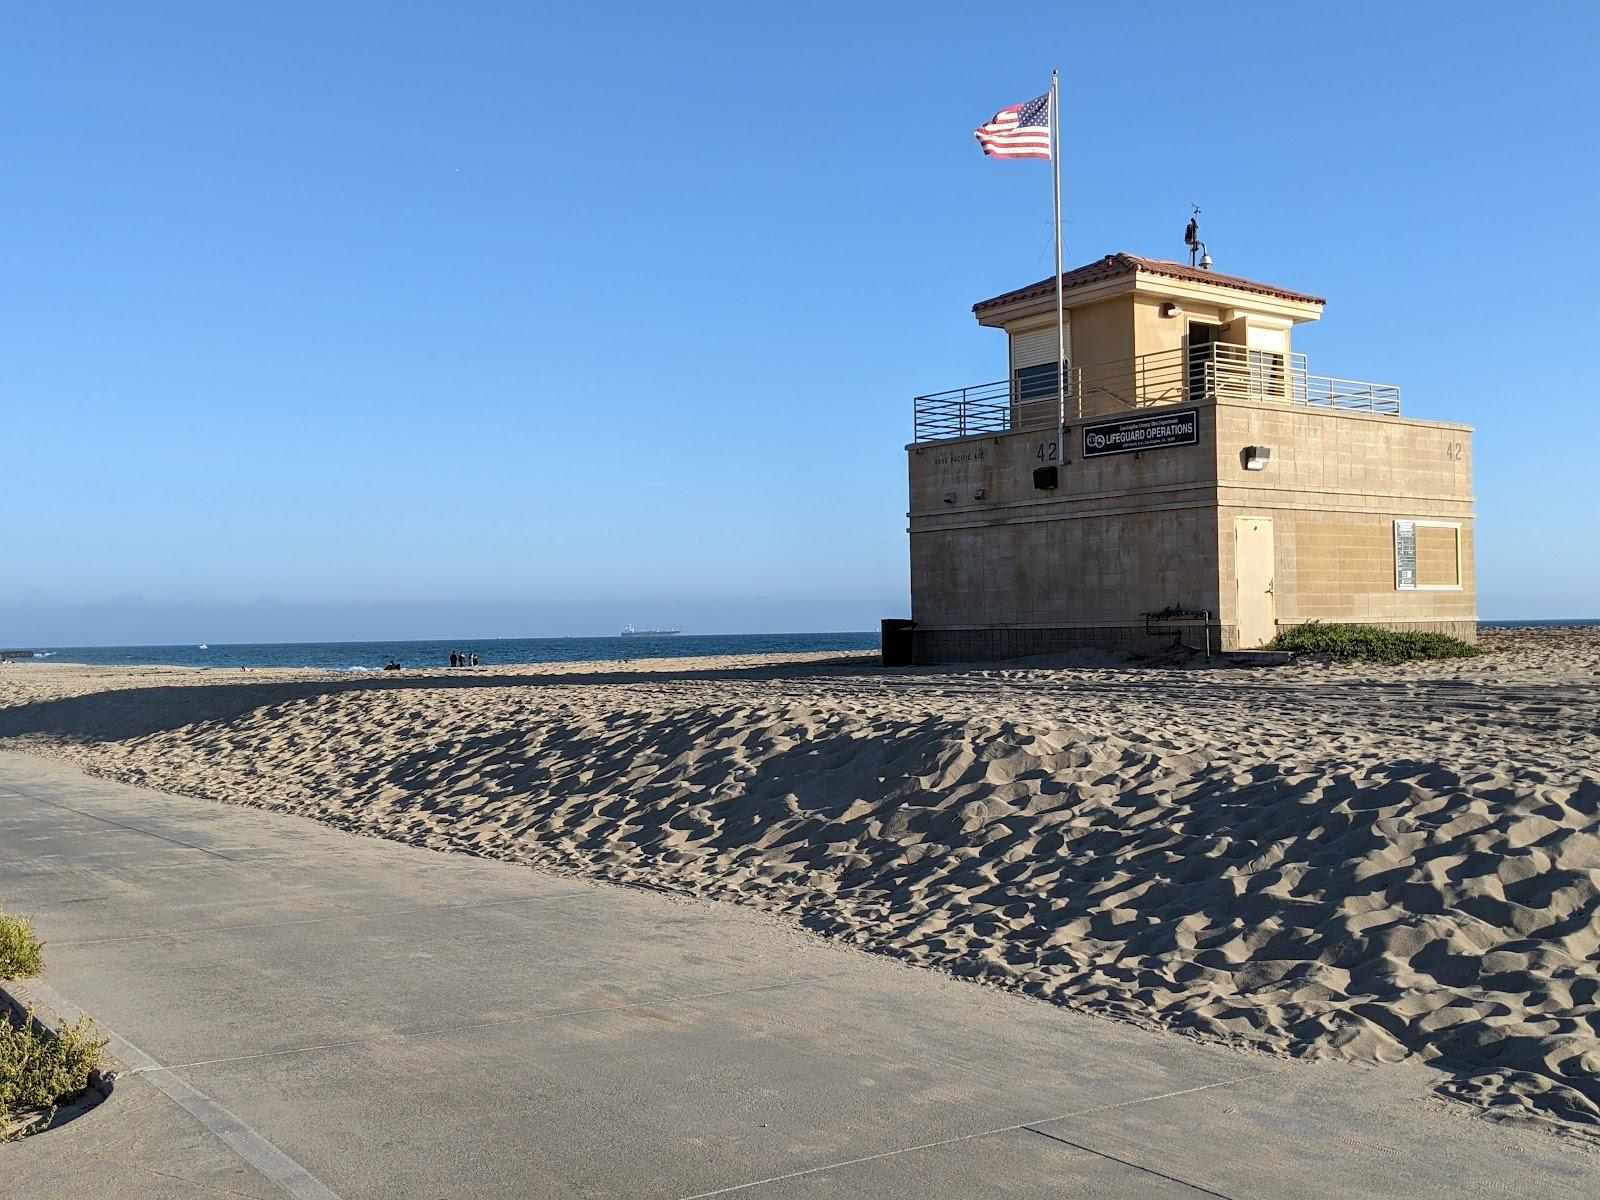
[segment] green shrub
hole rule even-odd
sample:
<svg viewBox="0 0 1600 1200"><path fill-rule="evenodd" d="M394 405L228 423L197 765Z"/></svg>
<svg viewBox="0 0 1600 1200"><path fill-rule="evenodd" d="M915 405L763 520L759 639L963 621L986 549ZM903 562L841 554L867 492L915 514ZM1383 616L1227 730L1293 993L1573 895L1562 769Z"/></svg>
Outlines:
<svg viewBox="0 0 1600 1200"><path fill-rule="evenodd" d="M53 1035L41 1033L33 1022L31 1009L25 1020L8 1014L0 1015L0 1143L20 1134L16 1121L33 1110L52 1115L59 1103L85 1090L91 1073L99 1066L106 1040L87 1017L72 1025L62 1023Z"/></svg>
<svg viewBox="0 0 1600 1200"><path fill-rule="evenodd" d="M1327 657L1342 662L1362 660L1384 663L1395 663L1423 659L1447 659L1469 657L1484 653L1480 648L1451 636L1431 632L1395 631L1364 625L1323 624L1319 621L1283 629L1265 648Z"/></svg>
<svg viewBox="0 0 1600 1200"><path fill-rule="evenodd" d="M42 944L34 934L28 921L23 918L9 917L0 909L0 980L37 975L43 969Z"/></svg>

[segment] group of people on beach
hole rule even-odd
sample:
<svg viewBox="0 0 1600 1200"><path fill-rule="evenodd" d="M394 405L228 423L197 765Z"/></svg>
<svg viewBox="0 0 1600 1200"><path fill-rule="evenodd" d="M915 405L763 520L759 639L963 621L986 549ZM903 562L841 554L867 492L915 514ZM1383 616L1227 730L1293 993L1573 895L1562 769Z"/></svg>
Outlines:
<svg viewBox="0 0 1600 1200"><path fill-rule="evenodd" d="M451 668L464 667L477 667L479 663L479 658L476 652L468 653L453 650L450 656L450 664Z"/></svg>

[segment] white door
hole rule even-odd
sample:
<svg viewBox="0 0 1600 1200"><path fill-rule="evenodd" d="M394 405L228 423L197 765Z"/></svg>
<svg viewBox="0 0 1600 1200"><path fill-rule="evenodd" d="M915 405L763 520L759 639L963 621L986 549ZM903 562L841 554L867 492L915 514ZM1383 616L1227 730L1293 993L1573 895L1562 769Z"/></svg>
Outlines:
<svg viewBox="0 0 1600 1200"><path fill-rule="evenodd" d="M1258 648L1272 639L1276 631L1275 602L1275 561L1272 520L1260 517L1237 517L1235 523L1236 617L1240 649Z"/></svg>

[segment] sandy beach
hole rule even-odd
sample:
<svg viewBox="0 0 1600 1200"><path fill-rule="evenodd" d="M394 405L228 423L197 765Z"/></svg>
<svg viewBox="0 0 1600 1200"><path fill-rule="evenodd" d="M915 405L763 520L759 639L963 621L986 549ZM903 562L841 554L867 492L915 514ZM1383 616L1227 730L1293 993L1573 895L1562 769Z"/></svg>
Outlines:
<svg viewBox="0 0 1600 1200"><path fill-rule="evenodd" d="M1081 655L976 668L884 670L872 658L688 659L352 676L316 671L201 671L19 663L0 669L0 747L74 761L95 774L206 799L296 812L365 834L737 901L874 950L1086 1010L1285 1054L1381 1063L1413 1058L1443 1066L1441 1093L1490 1111L1600 1138L1600 629L1488 632L1484 658L1393 667L1320 665L1248 670Z"/></svg>

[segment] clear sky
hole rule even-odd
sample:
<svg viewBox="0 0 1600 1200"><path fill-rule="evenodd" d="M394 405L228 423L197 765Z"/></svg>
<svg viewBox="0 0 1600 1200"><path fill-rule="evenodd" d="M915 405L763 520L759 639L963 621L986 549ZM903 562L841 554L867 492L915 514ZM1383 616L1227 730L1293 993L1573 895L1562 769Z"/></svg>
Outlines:
<svg viewBox="0 0 1600 1200"><path fill-rule="evenodd" d="M706 632L859 629L908 610L904 451L914 394L1004 377L1004 336L974 324L972 302L1049 275L1049 164L984 160L971 131L1000 107L1034 97L1063 70L1068 265L1118 250L1176 259L1192 202L1219 269L1330 297L1324 321L1296 336L1316 372L1401 384L1408 414L1475 424L1482 617L1599 616L1597 309L1586 294L1600 261L1596 7L1585 4L1046 4L1021 17L961 4L617 4L68 1L10 6L0 47L0 504L0 643L74 644L611 633L626 621Z"/></svg>

